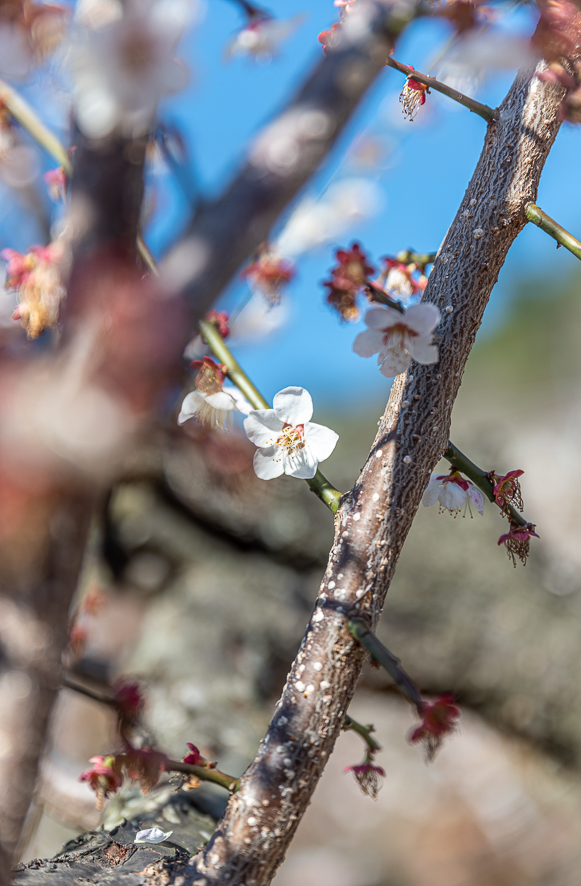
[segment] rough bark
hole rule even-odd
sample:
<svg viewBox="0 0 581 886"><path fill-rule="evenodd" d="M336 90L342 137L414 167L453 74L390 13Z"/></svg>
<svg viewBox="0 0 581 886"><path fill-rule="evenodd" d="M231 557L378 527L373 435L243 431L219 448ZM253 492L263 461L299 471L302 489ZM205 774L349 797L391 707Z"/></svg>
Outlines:
<svg viewBox="0 0 581 886"><path fill-rule="evenodd" d="M335 541L311 620L269 729L239 791L232 799L211 841L191 862L187 873L175 876L173 883L209 884L214 882L255 886L269 883L282 860L336 740L365 656L344 629L345 617L353 608L376 623L403 545L431 473L446 447L453 405L483 313L511 243L527 221L523 207L535 197L542 168L559 128L559 107L564 91L536 80L532 69L520 73L488 129L482 154L463 201L442 246L431 275L424 299L439 305L443 318L438 330L440 358L436 366L416 365L396 380L370 454L356 485L344 498L336 519Z"/></svg>

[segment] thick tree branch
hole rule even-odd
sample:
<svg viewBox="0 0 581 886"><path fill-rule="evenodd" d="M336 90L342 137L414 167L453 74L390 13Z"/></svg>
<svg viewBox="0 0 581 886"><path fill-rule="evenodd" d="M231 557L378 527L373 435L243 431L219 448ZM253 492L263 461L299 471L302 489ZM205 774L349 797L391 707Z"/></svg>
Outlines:
<svg viewBox="0 0 581 886"><path fill-rule="evenodd" d="M534 200L542 168L559 128L559 106L565 90L539 82L530 69L519 74L488 131L478 166L436 260L424 298L440 307L443 319L439 329L440 360L436 366L416 366L396 380L369 457L355 486L344 498L336 519L335 540L312 618L265 739L209 844L190 862L186 883L224 882L237 886L261 886L270 882L289 845L339 733L366 654L344 627L347 616L355 610L376 623L404 542L433 469L446 448L453 404L483 313L511 243L526 222L525 205Z"/></svg>

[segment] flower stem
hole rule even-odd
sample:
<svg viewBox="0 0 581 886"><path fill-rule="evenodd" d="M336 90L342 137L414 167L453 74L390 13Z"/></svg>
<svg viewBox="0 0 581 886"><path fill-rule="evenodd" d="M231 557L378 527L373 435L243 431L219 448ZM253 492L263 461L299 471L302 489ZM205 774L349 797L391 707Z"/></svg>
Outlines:
<svg viewBox="0 0 581 886"><path fill-rule="evenodd" d="M222 337L215 324L206 320L202 320L199 325L203 336L207 342L218 361L226 367L227 375L255 409L271 409L270 405L254 385L238 363ZM334 514L338 511L341 494L324 476L321 472L317 471L314 477L306 481L310 488Z"/></svg>
<svg viewBox="0 0 581 886"><path fill-rule="evenodd" d="M236 792L240 786L240 779L224 773L219 770L185 763L178 761L168 760L165 766L166 771L174 771L194 776L203 781L211 782L223 787L232 792Z"/></svg>
<svg viewBox="0 0 581 886"><path fill-rule="evenodd" d="M419 253L412 250L404 250L397 253L396 258L397 261L407 265L414 264L421 268L425 268L426 265L434 263L437 255L437 252L427 253Z"/></svg>
<svg viewBox="0 0 581 886"><path fill-rule="evenodd" d="M73 173L73 165L66 149L54 133L43 123L34 110L22 96L0 77L0 103L10 114L13 118L33 139L42 148L63 168L66 175L69 180ZM137 250L146 268L156 276L160 274L154 259L141 234L137 238Z"/></svg>
<svg viewBox="0 0 581 886"><path fill-rule="evenodd" d="M374 634L363 619L354 616L347 623L348 630L357 641L361 645L369 652L374 661L378 662L390 675L404 696L417 710L421 717L424 704L419 689L403 668L400 662L380 641Z"/></svg>
<svg viewBox="0 0 581 886"><path fill-rule="evenodd" d="M571 253L581 260L581 242L573 236L549 216L534 203L529 203L525 206L525 210L528 221L532 222L555 239L559 246L563 246L568 249Z"/></svg>
<svg viewBox="0 0 581 886"><path fill-rule="evenodd" d="M395 69L421 83L447 96L480 116L488 122L492 121L495 112L492 108L473 99L437 80L437 79L421 73L417 71L410 66L403 64L390 57L387 59L387 65Z"/></svg>
<svg viewBox="0 0 581 886"><path fill-rule="evenodd" d="M497 504L494 497L494 484L490 479L488 473L477 466L450 441L447 449L444 453L443 457L450 463L452 467L459 471L471 480L486 496L492 503ZM524 518L512 505L506 503L504 509L508 514L510 521L524 527L528 527L529 523Z"/></svg>
<svg viewBox="0 0 581 886"><path fill-rule="evenodd" d="M382 749L379 743L373 738L372 733L373 727L364 725L355 720L350 715L345 715L342 727L342 731L354 731L362 737L371 753L376 753Z"/></svg>

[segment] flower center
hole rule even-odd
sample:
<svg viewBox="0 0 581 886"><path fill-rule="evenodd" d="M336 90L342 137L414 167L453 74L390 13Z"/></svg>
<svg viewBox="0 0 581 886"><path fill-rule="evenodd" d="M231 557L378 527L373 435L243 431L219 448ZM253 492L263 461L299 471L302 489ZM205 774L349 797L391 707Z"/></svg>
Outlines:
<svg viewBox="0 0 581 886"><path fill-rule="evenodd" d="M304 425L294 426L286 424L281 433L276 440L276 446L283 450L288 455L292 455L298 450L304 448Z"/></svg>
<svg viewBox="0 0 581 886"><path fill-rule="evenodd" d="M386 330L383 337L383 343L389 353L401 353L402 351L409 352L410 337L418 335L407 326L403 324L395 324Z"/></svg>
<svg viewBox="0 0 581 886"><path fill-rule="evenodd" d="M218 370L211 366L203 365L195 378L195 387L203 394L207 396L222 391L222 378Z"/></svg>

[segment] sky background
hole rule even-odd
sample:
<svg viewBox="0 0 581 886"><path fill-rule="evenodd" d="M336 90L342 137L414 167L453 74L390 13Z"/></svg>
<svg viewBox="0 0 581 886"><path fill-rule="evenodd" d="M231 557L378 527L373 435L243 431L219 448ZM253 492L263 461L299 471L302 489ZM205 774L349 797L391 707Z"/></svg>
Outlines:
<svg viewBox="0 0 581 886"><path fill-rule="evenodd" d="M373 186L377 204L374 216L353 222L335 240L299 259L296 278L288 288L286 323L270 336L234 344L240 361L267 398L291 383L308 388L316 399L333 407L385 401L390 384L379 372L374 359L365 360L352 353L352 342L364 324L344 324L325 302L323 282L334 262L334 249L359 240L376 268L380 257L410 247L435 252L454 216L482 148L486 125L481 118L437 93L432 93L414 122L404 119L398 99L405 78L396 71L386 68L362 104L329 159L307 190L315 195L346 176L365 176ZM188 89L163 104L160 115L163 122L178 129L186 143L198 185L205 197L218 193L235 173L255 132L283 106L322 55L316 35L339 18L331 0L281 0L266 7L280 19L303 16L293 34L281 44L279 56L267 65L242 55L226 61L226 47L244 21L240 9L230 0L208 0L199 9L196 23L184 37L179 52L192 70ZM480 337L503 322L517 282L524 277L566 277L574 268L577 260L534 226L529 225L515 242L493 294ZM580 142L578 128L564 124L542 175L538 204L574 233L581 231L581 210L569 170L575 168ZM153 214L146 237L156 256L160 258L185 225L189 206L175 179L157 164L151 173ZM439 22L416 22L398 43L394 57L427 73L441 73L433 62L448 40L451 32ZM66 80L54 66L41 74L42 91L35 82L22 88L41 115L67 139ZM25 250L35 238L30 223L18 219L16 211L4 208L0 213L2 245ZM470 88L476 98L494 107L503 99L517 69L493 70L479 88ZM383 148L379 164L374 168L357 168L346 156L346 150L364 132ZM493 46L503 56L503 38L519 33L531 34L535 15L518 7L498 28ZM231 308L249 298L247 282L236 280L224 295L223 305ZM518 64L518 54L508 50L510 61ZM43 159L44 169L53 164Z"/></svg>

